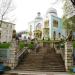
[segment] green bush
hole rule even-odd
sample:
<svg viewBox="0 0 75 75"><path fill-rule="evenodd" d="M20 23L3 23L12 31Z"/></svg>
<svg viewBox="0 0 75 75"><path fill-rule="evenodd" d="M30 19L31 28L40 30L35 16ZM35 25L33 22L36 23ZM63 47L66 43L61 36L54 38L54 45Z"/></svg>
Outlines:
<svg viewBox="0 0 75 75"><path fill-rule="evenodd" d="M19 48L22 49L26 46L25 45L24 41L20 41L19 44Z"/></svg>
<svg viewBox="0 0 75 75"><path fill-rule="evenodd" d="M10 43L0 43L0 48L9 48L10 47Z"/></svg>
<svg viewBox="0 0 75 75"><path fill-rule="evenodd" d="M60 47L60 45L57 45L58 50Z"/></svg>
<svg viewBox="0 0 75 75"><path fill-rule="evenodd" d="M64 43L62 46L61 44L61 48L65 48L65 47Z"/></svg>
<svg viewBox="0 0 75 75"><path fill-rule="evenodd" d="M75 41L73 41L73 48L75 48Z"/></svg>
<svg viewBox="0 0 75 75"><path fill-rule="evenodd" d="M75 74L73 71L73 68L75 68L75 66L71 67L70 67L68 72L71 74Z"/></svg>
<svg viewBox="0 0 75 75"><path fill-rule="evenodd" d="M34 49L34 43L32 41L28 46L29 49Z"/></svg>

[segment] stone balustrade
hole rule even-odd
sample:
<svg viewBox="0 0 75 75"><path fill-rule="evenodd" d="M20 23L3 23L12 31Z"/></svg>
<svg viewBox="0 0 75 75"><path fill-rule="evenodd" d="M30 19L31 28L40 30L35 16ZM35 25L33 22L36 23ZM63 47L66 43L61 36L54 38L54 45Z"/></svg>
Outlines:
<svg viewBox="0 0 75 75"><path fill-rule="evenodd" d="M16 57L17 52L18 50L17 51L18 47L17 43L15 39L13 39L11 43L11 47L8 49L10 49L9 56L10 56L8 60L8 66L12 68L10 69L13 69L17 66L18 60Z"/></svg>
<svg viewBox="0 0 75 75"><path fill-rule="evenodd" d="M72 57L73 52L73 48L72 41L67 41L65 44L65 67L67 72L73 65L73 55Z"/></svg>

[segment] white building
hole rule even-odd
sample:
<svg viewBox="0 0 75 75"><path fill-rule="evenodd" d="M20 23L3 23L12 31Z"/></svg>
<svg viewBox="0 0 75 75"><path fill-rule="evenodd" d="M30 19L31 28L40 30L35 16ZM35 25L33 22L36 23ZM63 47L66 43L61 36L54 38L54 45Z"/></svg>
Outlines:
<svg viewBox="0 0 75 75"><path fill-rule="evenodd" d="M12 33L15 28L15 24L3 21L2 20L2 24L0 26L0 42L11 42L12 38Z"/></svg>
<svg viewBox="0 0 75 75"><path fill-rule="evenodd" d="M51 7L52 8L49 8L46 14L45 18L42 18L40 13L38 13L36 19L35 17L34 21L29 23L30 27L31 38L32 37L39 39L49 39L53 40L54 38L55 37L57 41L58 39L59 41L59 36L61 40L62 36L66 37L64 36L65 34L64 33L66 32L63 32L62 25L62 19L58 17L56 9L55 9ZM54 35L55 33L55 36Z"/></svg>
<svg viewBox="0 0 75 75"><path fill-rule="evenodd" d="M36 31L38 31L38 30L42 32L43 20L42 16L41 18L41 13L39 12L38 11L37 15L33 21L29 23L30 29L30 34L31 38L37 37L38 36ZM41 36L41 38L42 38L42 37Z"/></svg>
<svg viewBox="0 0 75 75"><path fill-rule="evenodd" d="M48 39L48 38L52 40L54 40L52 39L58 40L62 38L62 34L64 36L63 32L62 31L62 19L58 17L57 12L57 10L51 7L52 8L49 8L46 14L46 16L43 23L44 23L43 26L44 24L43 33L43 37Z"/></svg>

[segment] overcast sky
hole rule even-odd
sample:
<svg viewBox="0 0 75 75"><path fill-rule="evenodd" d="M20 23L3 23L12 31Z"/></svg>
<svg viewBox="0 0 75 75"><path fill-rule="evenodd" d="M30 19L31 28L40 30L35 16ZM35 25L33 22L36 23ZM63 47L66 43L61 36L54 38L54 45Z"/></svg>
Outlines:
<svg viewBox="0 0 75 75"><path fill-rule="evenodd" d="M61 0L57 1L59 2L56 2L56 4L52 3L56 1L54 0L14 0L14 2L16 6L16 12L15 10L16 14L16 28L14 28L18 31L16 32L20 31L29 29L28 28L28 22L32 21L36 16L37 14L37 12L41 12L42 17L44 17L46 14L47 10L51 7L53 7L57 9L58 15L60 18L62 17L63 13L62 7L62 3Z"/></svg>

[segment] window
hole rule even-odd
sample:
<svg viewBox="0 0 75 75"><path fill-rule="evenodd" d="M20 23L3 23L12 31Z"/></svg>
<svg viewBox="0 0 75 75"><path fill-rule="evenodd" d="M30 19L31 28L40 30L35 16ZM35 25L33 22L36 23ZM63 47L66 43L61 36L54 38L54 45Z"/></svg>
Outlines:
<svg viewBox="0 0 75 75"><path fill-rule="evenodd" d="M49 27L49 20L46 20L44 23L44 27L47 28Z"/></svg>
<svg viewBox="0 0 75 75"><path fill-rule="evenodd" d="M53 20L53 25L54 27L58 27L58 21L57 20Z"/></svg>
<svg viewBox="0 0 75 75"><path fill-rule="evenodd" d="M10 25L10 26L12 30L12 25Z"/></svg>
<svg viewBox="0 0 75 75"><path fill-rule="evenodd" d="M41 28L41 23L38 23L36 26L36 30L42 29Z"/></svg>

